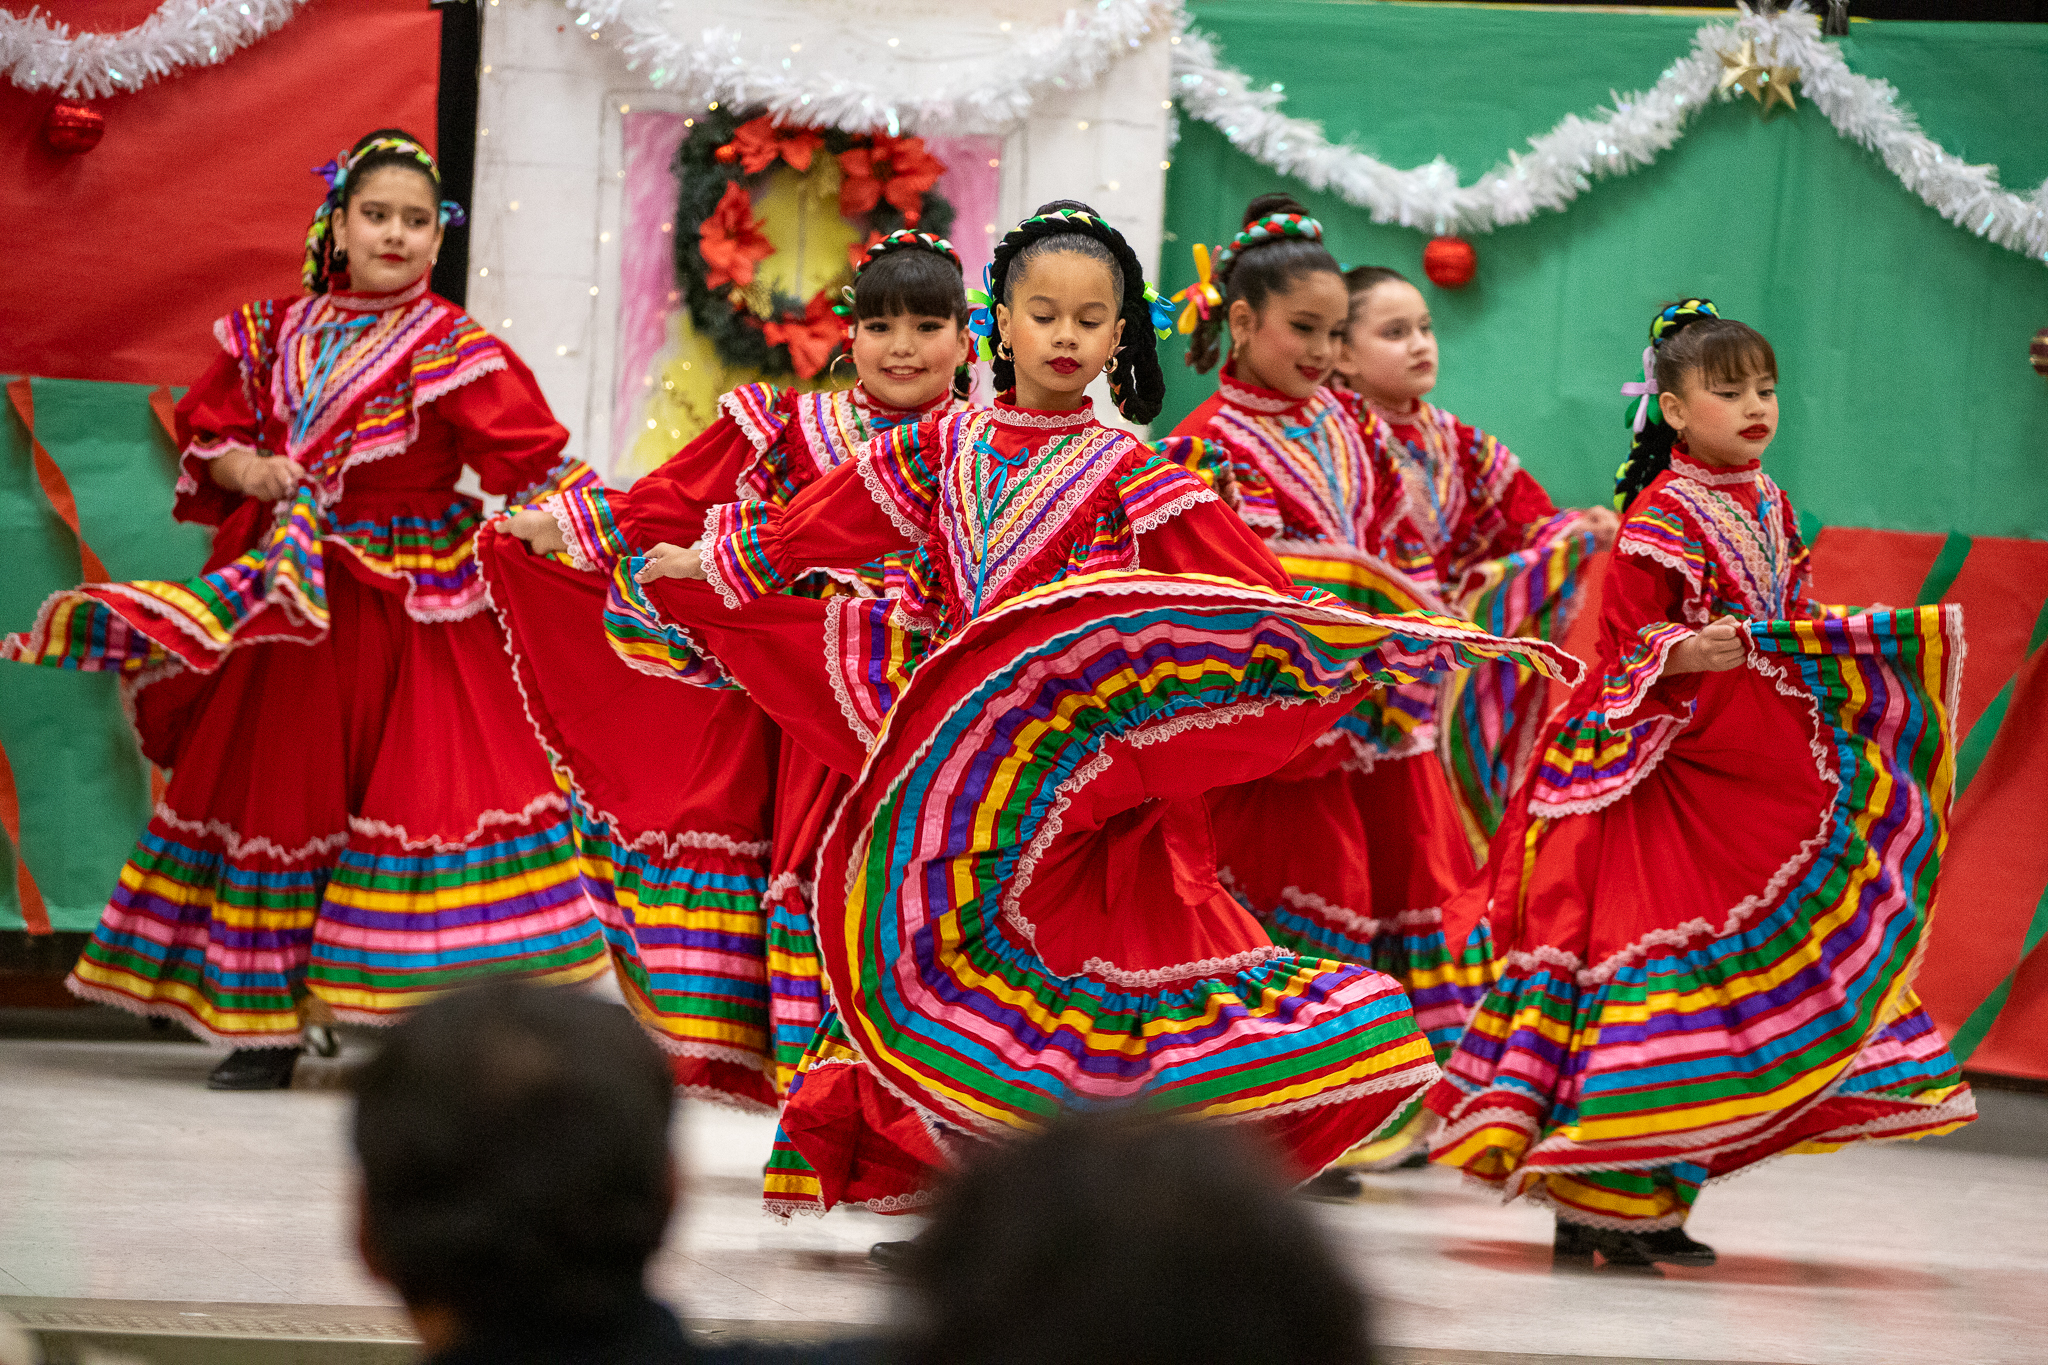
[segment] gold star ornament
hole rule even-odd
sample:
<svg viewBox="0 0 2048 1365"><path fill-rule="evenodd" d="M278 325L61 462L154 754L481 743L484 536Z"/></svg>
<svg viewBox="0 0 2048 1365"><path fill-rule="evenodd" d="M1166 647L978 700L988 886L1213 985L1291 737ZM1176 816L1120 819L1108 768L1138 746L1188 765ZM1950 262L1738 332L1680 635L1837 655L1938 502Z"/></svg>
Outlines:
<svg viewBox="0 0 2048 1365"><path fill-rule="evenodd" d="M1767 114L1781 101L1788 110L1796 112L1797 106L1793 97L1792 88L1799 78L1797 67L1773 65L1764 69L1761 98L1762 112Z"/></svg>
<svg viewBox="0 0 2048 1365"><path fill-rule="evenodd" d="M1732 88L1760 99L1759 87L1766 71L1755 60L1753 40L1745 38L1738 50L1732 53L1725 51L1718 54L1724 66L1719 82L1719 89L1725 91Z"/></svg>
<svg viewBox="0 0 2048 1365"><path fill-rule="evenodd" d="M1787 65L1764 65L1757 60L1753 40L1745 38L1738 50L1718 53L1724 68L1719 81L1719 89L1724 91L1732 89L1758 100L1763 112L1769 113L1779 102L1795 112L1797 107L1793 95L1793 87L1799 80L1798 68Z"/></svg>

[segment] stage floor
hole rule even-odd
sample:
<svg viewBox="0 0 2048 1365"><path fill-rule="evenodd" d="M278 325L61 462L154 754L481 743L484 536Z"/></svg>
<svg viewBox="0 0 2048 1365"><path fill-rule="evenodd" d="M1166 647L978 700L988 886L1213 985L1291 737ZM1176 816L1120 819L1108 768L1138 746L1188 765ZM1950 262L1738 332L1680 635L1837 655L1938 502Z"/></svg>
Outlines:
<svg viewBox="0 0 2048 1365"><path fill-rule="evenodd" d="M1954 1137L1777 1161L1703 1195L1691 1229L1722 1252L1713 1270L1556 1272L1550 1266L1548 1217L1534 1208L1501 1205L1437 1168L1373 1176L1359 1204L1316 1208L1374 1295L1390 1362L1739 1361L1830 1365L1927 1360L1949 1365L2041 1360L2048 1319L2048 1097L1980 1090L1985 1119ZM344 1069L367 1046L358 1034L338 1061L306 1060L292 1092L213 1094L200 1084L218 1054L101 1011L0 1011L0 1307L41 1326L128 1322L139 1330L204 1329L230 1319L392 1344L405 1333L393 1299L360 1271L352 1247ZM659 1293L717 1332L791 1336L884 1322L891 1307L888 1281L863 1263L869 1242L914 1234L914 1221L850 1212L780 1224L759 1212L759 1176L773 1122L697 1104L686 1106L677 1142L688 1172L687 1204L655 1273Z"/></svg>

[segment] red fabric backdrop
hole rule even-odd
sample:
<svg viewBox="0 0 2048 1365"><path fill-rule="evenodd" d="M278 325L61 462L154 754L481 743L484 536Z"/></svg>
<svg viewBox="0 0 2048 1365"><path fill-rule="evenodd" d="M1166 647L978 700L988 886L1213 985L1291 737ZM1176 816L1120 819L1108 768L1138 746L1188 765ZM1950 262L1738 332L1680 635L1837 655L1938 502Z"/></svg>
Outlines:
<svg viewBox="0 0 2048 1365"><path fill-rule="evenodd" d="M315 0L277 32L212 67L182 70L139 91L93 102L106 116L106 134L95 150L71 157L54 152L43 138L43 121L56 95L0 86L0 373L130 382L186 384L195 379L215 350L212 321L248 298L296 293L305 228L325 186L308 172L376 126L402 126L434 146L438 86L439 20L424 0ZM42 0L43 14L76 30L120 31L150 16L159 0Z"/></svg>

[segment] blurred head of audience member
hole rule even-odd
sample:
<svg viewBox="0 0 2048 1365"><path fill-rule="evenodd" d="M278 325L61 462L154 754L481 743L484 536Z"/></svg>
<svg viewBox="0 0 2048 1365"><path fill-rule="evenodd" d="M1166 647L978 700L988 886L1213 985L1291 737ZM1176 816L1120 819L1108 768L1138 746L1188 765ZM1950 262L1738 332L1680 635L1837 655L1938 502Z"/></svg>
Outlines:
<svg viewBox="0 0 2048 1365"><path fill-rule="evenodd" d="M645 1269L660 1245L678 1191L669 1146L673 1080L665 1060L623 1009L585 994L506 983L479 986L434 1000L397 1028L359 1075L353 1137L361 1169L360 1248L369 1270L400 1293L433 1361L693 1359L675 1317L646 1293Z"/></svg>
<svg viewBox="0 0 2048 1365"><path fill-rule="evenodd" d="M1365 1365L1371 1360L1368 1300L1339 1263L1308 1208L1289 1194L1276 1162L1239 1126L1114 1114L1062 1118L1036 1137L989 1147L946 1186L905 1267L911 1312L905 1359L911 1365Z"/></svg>

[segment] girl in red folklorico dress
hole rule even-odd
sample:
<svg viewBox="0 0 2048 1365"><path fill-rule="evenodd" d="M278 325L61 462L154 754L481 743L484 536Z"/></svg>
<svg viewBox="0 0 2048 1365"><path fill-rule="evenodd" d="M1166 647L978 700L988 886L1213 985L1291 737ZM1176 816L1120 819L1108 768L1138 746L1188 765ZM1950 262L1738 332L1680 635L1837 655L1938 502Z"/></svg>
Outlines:
<svg viewBox="0 0 2048 1365"><path fill-rule="evenodd" d="M836 771L779 730L744 693L676 685L660 640L635 632L632 611L606 611L617 576L630 596L634 556L661 542L698 537L708 510L739 495L780 505L864 448L876 433L960 408L952 386L970 351L962 265L946 241L902 230L868 248L843 305L858 382L851 390L811 393L751 383L723 396L717 422L625 493L592 487L568 491L483 532L479 551L536 727L571 790L589 877L606 888L607 921L627 998L655 1038L672 1053L679 1085L694 1094L747 1106L777 1106L822 1018L823 996L810 910L811 869L826 826L851 785L852 773ZM876 563L839 576L812 575L801 587L812 596L880 596L886 571ZM527 555L516 540L554 557Z"/></svg>
<svg viewBox="0 0 2048 1365"><path fill-rule="evenodd" d="M1419 290L1394 270L1365 265L1345 272L1352 307L1337 368L1341 381L1359 394L1383 424L1388 455L1407 488L1408 522L1388 547L1393 562L1455 611L1496 634L1562 639L1576 608L1590 553L1611 545L1619 519L1607 507L1560 511L1504 444L1424 400L1438 379L1438 348L1427 304ZM1462 821L1478 852L1496 828L1509 791L1527 771L1548 690L1513 663L1453 675L1433 705L1435 735ZM1427 897L1462 881L1463 859L1451 856L1416 867L1416 893ZM1388 788L1400 782L1401 766L1362 776L1372 795L1406 799Z"/></svg>
<svg viewBox="0 0 2048 1365"><path fill-rule="evenodd" d="M1236 490L1240 515L1266 542L1298 585L1329 590L1370 611L1435 609L1438 600L1389 565L1386 552L1405 515L1405 488L1387 459L1380 430L1352 392L1327 386L1343 343L1350 302L1340 265L1321 244L1322 228L1291 196L1269 193L1251 201L1236 239L1214 252L1195 247L1199 282L1186 291L1181 327L1192 333L1186 362L1203 373L1217 363L1221 328L1229 323L1231 346L1215 394L1195 409L1158 448L1171 459L1219 477ZM1429 730L1416 720L1432 686L1427 681L1373 696L1280 771L1259 781L1212 791L1209 800L1225 882L1278 941L1299 952L1369 964L1401 981L1420 1026L1436 1048L1447 1051L1466 1015L1437 931L1436 901L1420 911L1406 894L1411 849L1458 836L1439 810L1436 827L1402 822L1406 809L1375 809L1360 799L1356 775L1413 754L1432 764ZM1335 1169L1317 1179L1318 1194L1356 1194L1357 1176Z"/></svg>
<svg viewBox="0 0 2048 1365"><path fill-rule="evenodd" d="M977 324L997 339L997 407L897 428L781 508L754 501L716 509L698 546L657 546L639 574L683 664L710 682L740 682L813 752L861 773L819 856L815 922L832 1005L787 1100L766 1194L779 1212L857 1202L889 1212L913 1207L959 1145L1029 1129L1057 1110L1129 1102L1258 1124L1296 1177L1311 1176L1400 1110L1436 1069L1397 983L1369 968L1298 957L1277 946L1219 883L1202 794L1212 785L1258 778L1310 743L1374 676L1401 679L1503 651L1537 653L1545 669L1569 671L1549 646L1503 643L1455 620L1374 618L1296 591L1269 552L1197 477L1093 420L1084 387L1104 369L1125 416L1148 421L1162 396L1152 329L1165 314L1124 238L1082 204L1051 204L1002 239ZM889 552L908 556L895 600L803 600L783 591L807 569L853 567Z"/></svg>
<svg viewBox="0 0 2048 1365"><path fill-rule="evenodd" d="M204 1039L235 1049L208 1081L216 1090L288 1086L305 1025L337 1020L385 1024L435 991L504 973L574 983L605 970L605 935L579 872L567 806L527 725L471 552L481 506L454 488L465 464L491 493L543 492L591 475L561 455L567 438L522 362L457 308L427 291L446 216L435 160L408 134L383 129L327 168L331 190L308 237L307 297L253 302L216 324L223 352L177 405L183 459L175 515L217 528L205 575L188 581L99 584L52 597L30 632L6 637L0 655L27 662L122 673L145 754L172 777L68 983L76 994L150 1016L176 1018Z"/></svg>
<svg viewBox="0 0 2048 1365"><path fill-rule="evenodd" d="M1947 1131L1974 1117L1972 1095L1909 985L1934 897L1953 782L1952 714L1962 655L1959 607L1843 613L1806 597L1807 558L1790 501L1759 467L1777 422L1776 357L1762 336L1693 299L1663 310L1652 323L1653 387L1663 419L1639 438L1616 489L1628 512L1602 592L1599 662L1545 733L1540 762L1509 805L1480 896L1458 900L1488 914L1504 966L1426 1103L1443 1120L1431 1156L1480 1180L1553 1207L1559 1258L1711 1265L1715 1253L1683 1230L1699 1187L1774 1156Z"/></svg>

